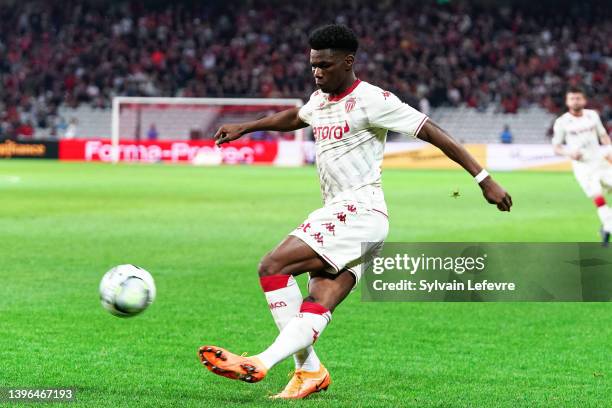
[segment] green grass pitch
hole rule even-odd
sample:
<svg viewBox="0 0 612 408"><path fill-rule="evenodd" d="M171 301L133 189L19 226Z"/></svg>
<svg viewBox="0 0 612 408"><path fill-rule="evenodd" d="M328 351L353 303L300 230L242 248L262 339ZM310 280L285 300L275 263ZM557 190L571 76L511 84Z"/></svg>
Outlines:
<svg viewBox="0 0 612 408"><path fill-rule="evenodd" d="M197 347L210 342L238 352L258 353L272 341L277 332L258 284L256 272L259 259L320 204L318 180L314 168L226 167L208 168L162 165L116 165L13 160L0 162L0 387L77 386L78 407L190 406L429 407L593 407L612 406L612 306L605 303L384 303L363 303L355 292L338 309L316 348L334 379L329 391L299 402L269 401L266 397L284 387L293 364L288 360L272 370L264 382L251 385L214 376L201 367L196 356ZM515 205L511 213L502 213L485 203L471 177L459 171L383 171L391 225L389 241L596 241L599 226L594 208L569 173L500 173L496 177L512 194ZM106 270L120 263L134 263L151 271L158 286L158 299L144 314L128 320L114 317L102 310L98 298L98 282Z"/></svg>

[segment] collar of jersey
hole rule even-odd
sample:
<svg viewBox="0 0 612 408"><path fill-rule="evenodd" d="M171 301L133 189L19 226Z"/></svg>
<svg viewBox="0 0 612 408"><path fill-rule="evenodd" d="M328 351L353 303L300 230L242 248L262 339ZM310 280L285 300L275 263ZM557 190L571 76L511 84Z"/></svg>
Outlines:
<svg viewBox="0 0 612 408"><path fill-rule="evenodd" d="M576 115L571 112L572 111L568 111L568 113L572 116L570 117L579 118L584 116L584 109L582 110L580 115Z"/></svg>
<svg viewBox="0 0 612 408"><path fill-rule="evenodd" d="M336 95L332 95L330 94L328 98L328 101L332 102L341 100L343 98L348 95L358 86L361 81L361 80L357 78L350 87L345 90L345 91L341 93Z"/></svg>

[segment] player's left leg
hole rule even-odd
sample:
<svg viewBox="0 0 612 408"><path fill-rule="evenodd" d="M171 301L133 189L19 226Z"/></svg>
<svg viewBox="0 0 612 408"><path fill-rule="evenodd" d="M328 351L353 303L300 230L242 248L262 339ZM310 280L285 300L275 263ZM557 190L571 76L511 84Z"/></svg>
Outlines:
<svg viewBox="0 0 612 408"><path fill-rule="evenodd" d="M601 233L602 242L604 246L608 246L612 232L612 209L604 197L604 192L610 191L612 184L612 167L606 162L602 162L593 167L591 174L591 182L593 185L590 189L590 195L597 208L597 212L602 224Z"/></svg>
<svg viewBox="0 0 612 408"><path fill-rule="evenodd" d="M612 210L609 205L606 205L606 201L602 194L595 198L595 203L598 207L598 214L602 220L602 225L601 234L603 246L609 246L610 239L612 234ZM612 167L606 162L606 166L602 166L599 176L600 183L603 190L608 193L612 191Z"/></svg>
<svg viewBox="0 0 612 408"><path fill-rule="evenodd" d="M345 270L339 274L334 275L326 273L311 274L311 278L309 282L309 296L305 298L301 312L296 318L296 322L301 325L314 318L319 314L324 314L333 312L337 306L350 292L356 281L352 273ZM314 393L327 389L331 383L331 377L329 372L323 364L319 364L318 369L310 370L302 368L296 369L291 380L281 392L270 398L276 399L303 399ZM266 351L273 354L275 358L284 358L276 354L285 346L280 336ZM312 327L313 344L318 338L323 330Z"/></svg>
<svg viewBox="0 0 612 408"><path fill-rule="evenodd" d="M602 171L601 162L594 164L586 164L574 169L575 177L585 193L593 202L597 209L597 213L601 223L601 235L603 244L607 247L612 231L612 210L604 198L603 191L607 179L605 179L606 172Z"/></svg>

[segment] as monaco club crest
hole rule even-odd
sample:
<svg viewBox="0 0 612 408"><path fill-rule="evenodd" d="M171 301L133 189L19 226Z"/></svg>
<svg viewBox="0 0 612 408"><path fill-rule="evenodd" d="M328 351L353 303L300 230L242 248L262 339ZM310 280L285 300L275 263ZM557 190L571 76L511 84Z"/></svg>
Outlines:
<svg viewBox="0 0 612 408"><path fill-rule="evenodd" d="M350 97L345 103L345 109L346 113L348 113L354 108L356 101L357 100L353 97Z"/></svg>

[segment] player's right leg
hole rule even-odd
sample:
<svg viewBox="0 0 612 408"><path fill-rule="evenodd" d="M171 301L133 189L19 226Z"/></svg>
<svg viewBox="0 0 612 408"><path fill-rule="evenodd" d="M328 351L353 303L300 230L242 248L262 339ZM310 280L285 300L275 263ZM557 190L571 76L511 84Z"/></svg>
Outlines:
<svg viewBox="0 0 612 408"><path fill-rule="evenodd" d="M353 274L345 270L338 274L314 278L310 285L309 294L300 307L298 315L292 317L271 345L261 353L251 357L239 356L216 346L203 346L200 350L200 355L203 363L208 369L216 374L232 379L238 379L247 382L258 382L266 376L268 370L286 358L301 350L311 346L323 332L331 320L331 312L350 292L356 281ZM297 374L298 379L295 393L280 394L279 398L304 398L313 393L327 388L330 383L329 374L323 365L316 372L306 373L301 369Z"/></svg>
<svg viewBox="0 0 612 408"><path fill-rule="evenodd" d="M302 295L293 276L308 271L322 271L329 266L319 255L300 239L294 236L289 236L277 247L263 258L259 267L260 282L276 324L281 332L291 319L297 315L302 304ZM264 378L268 370L273 364L268 361L262 361L258 356L248 357L237 356L217 346L202 346L198 352L202 363L213 373L232 379L238 379L247 382L257 382ZM289 355L307 349L306 357L311 364L320 364L313 349L309 345L291 351Z"/></svg>

